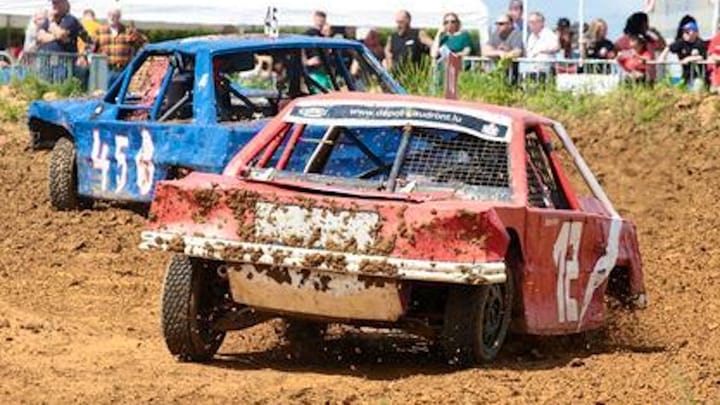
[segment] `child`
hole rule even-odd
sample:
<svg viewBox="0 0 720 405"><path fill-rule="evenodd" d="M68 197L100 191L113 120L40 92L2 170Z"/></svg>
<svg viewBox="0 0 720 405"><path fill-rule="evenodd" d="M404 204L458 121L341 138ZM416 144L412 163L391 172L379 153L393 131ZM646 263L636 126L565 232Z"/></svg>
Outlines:
<svg viewBox="0 0 720 405"><path fill-rule="evenodd" d="M630 49L620 53L618 57L618 61L625 71L631 82L640 83L654 79L653 69L647 63L653 60L653 55L648 48L647 41L644 35L638 34L630 36Z"/></svg>

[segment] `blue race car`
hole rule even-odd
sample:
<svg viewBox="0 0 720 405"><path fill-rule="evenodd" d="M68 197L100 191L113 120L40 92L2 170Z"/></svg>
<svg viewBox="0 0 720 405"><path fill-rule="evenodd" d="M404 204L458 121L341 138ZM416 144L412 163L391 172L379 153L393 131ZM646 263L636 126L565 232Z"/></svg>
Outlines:
<svg viewBox="0 0 720 405"><path fill-rule="evenodd" d="M117 78L103 98L75 99L50 102L36 101L29 106L29 125L34 149L52 149L49 168L49 184L51 204L57 210L75 209L98 199L141 202L151 202L156 181L181 177L193 171L220 173L231 158L274 116L291 100L306 95L336 91L354 91L380 93L400 93L404 92L363 45L355 41L303 36L281 36L277 38L242 36L211 36L169 41L146 46Z"/></svg>

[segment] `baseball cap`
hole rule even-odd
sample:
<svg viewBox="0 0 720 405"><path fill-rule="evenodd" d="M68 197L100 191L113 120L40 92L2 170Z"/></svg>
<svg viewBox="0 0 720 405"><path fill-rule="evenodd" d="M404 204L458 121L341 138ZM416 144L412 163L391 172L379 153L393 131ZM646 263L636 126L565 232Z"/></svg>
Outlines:
<svg viewBox="0 0 720 405"><path fill-rule="evenodd" d="M683 31L692 31L697 32L699 31L697 23L691 21L687 23L682 27Z"/></svg>
<svg viewBox="0 0 720 405"><path fill-rule="evenodd" d="M569 19L563 17L558 20L557 25L558 28L570 28L571 24Z"/></svg>
<svg viewBox="0 0 720 405"><path fill-rule="evenodd" d="M495 23L507 23L511 22L511 20L507 14L501 14L495 19Z"/></svg>

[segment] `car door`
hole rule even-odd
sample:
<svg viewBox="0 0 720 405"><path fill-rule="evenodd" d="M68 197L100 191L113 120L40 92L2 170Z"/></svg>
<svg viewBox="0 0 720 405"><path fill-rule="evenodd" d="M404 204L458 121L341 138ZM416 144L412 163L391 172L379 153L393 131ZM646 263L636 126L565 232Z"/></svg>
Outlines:
<svg viewBox="0 0 720 405"><path fill-rule="evenodd" d="M536 126L527 128L525 136L526 169L528 196L528 204L524 239L525 267L522 273L522 309L524 313L524 329L534 334L562 334L575 332L598 325L604 317L603 306L598 306L597 300L587 301L588 287L598 260L605 254L609 216L599 212L588 212L582 209L569 176L565 171L552 147L552 133L549 127ZM588 293L594 297L594 290Z"/></svg>
<svg viewBox="0 0 720 405"><path fill-rule="evenodd" d="M179 171L199 170L218 173L238 146L230 138L230 130L217 124L214 109L212 86L209 86L211 70L207 54L185 55L174 53L149 54L132 65L115 102L107 104L88 120L77 123L77 154L78 188L81 195L113 200L151 201L156 181L177 176Z"/></svg>

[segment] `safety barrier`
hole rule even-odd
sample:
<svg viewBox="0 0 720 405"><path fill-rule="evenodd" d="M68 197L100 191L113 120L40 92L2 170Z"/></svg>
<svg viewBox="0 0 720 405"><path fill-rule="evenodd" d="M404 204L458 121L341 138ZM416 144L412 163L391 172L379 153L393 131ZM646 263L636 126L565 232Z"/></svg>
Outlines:
<svg viewBox="0 0 720 405"><path fill-rule="evenodd" d="M541 60L518 58L511 63L498 64L497 60L483 57L467 57L463 60L468 70L475 72L490 72L502 66L507 70L506 79L512 84L524 84L530 82L541 82L555 85L558 90L579 93L604 94L622 85L641 85L662 82L669 82L677 85L683 83L689 90L698 91L706 88L708 81L708 74L713 63L704 61L684 64L678 61L652 61L646 63L644 72L633 73L626 71L617 60L580 59L567 60L563 59L551 60Z"/></svg>
<svg viewBox="0 0 720 405"><path fill-rule="evenodd" d="M7 83L14 79L21 80L29 76L34 76L53 84L61 83L73 78L80 80L86 90L90 92L107 89L109 74L106 56L101 54L80 55L71 53L24 52L18 61L9 57L10 62L0 69L0 83ZM0 58L10 55L5 52L0 52Z"/></svg>

